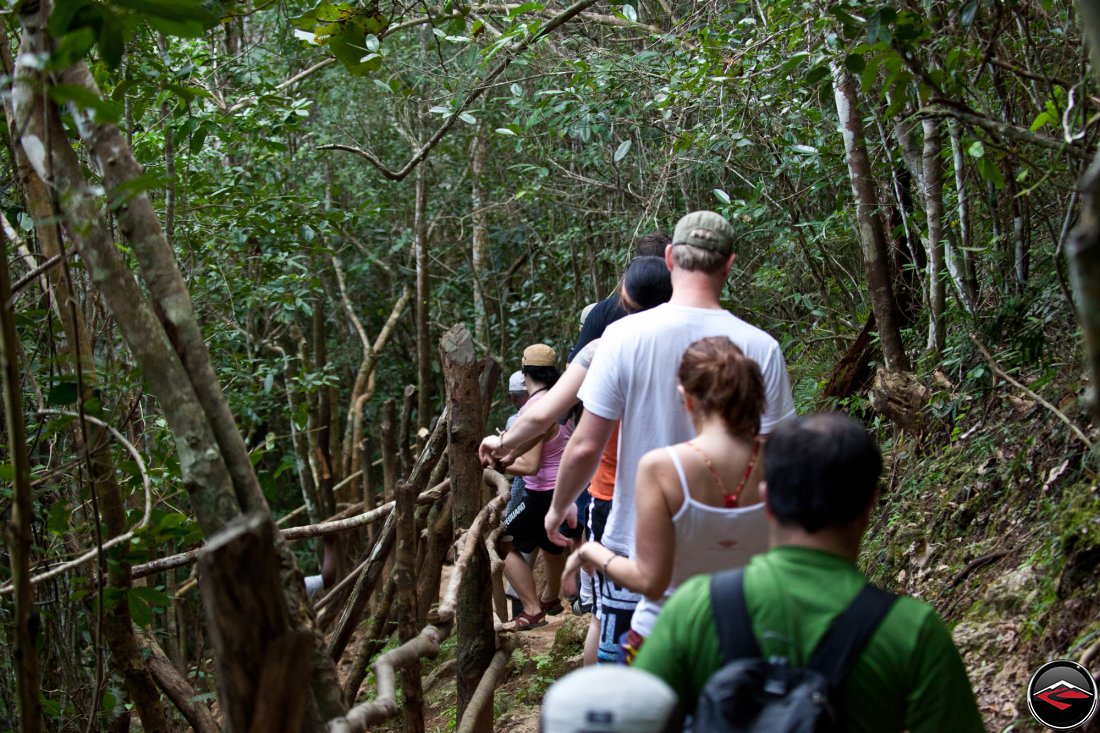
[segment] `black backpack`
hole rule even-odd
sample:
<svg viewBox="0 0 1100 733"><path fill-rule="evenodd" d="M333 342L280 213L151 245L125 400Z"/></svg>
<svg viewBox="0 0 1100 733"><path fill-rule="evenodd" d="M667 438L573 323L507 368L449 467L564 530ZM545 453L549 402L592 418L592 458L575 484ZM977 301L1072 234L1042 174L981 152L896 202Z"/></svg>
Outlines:
<svg viewBox="0 0 1100 733"><path fill-rule="evenodd" d="M839 730L838 715L831 701L835 692L896 599L894 595L868 584L832 625L816 648L808 665L800 668L764 659L753 633L743 591L743 569L713 575L710 582L712 608L725 664L708 679L697 704L693 729L694 733L823 733Z"/></svg>

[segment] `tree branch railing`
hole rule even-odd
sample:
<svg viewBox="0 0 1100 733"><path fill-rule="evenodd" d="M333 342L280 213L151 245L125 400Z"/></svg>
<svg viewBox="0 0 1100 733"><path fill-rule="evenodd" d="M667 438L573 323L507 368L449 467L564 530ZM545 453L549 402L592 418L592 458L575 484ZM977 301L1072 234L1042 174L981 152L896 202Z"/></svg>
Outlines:
<svg viewBox="0 0 1100 733"><path fill-rule="evenodd" d="M328 724L328 733L361 733L371 727L394 717L400 712L396 698L396 672L423 658L436 658L441 645L450 635L453 625L458 594L465 572L470 568L479 544L498 524L510 493L510 484L497 472L487 469L484 480L497 491L496 497L486 504L472 524L456 542L456 559L449 583L432 621L412 639L378 658L372 666L375 675L377 692L374 700L353 707L344 717L331 720ZM491 683L493 688L501 673L501 664L494 663L486 672L478 689ZM481 709L471 705L462 718L476 720ZM491 700L491 695L484 693L480 697L482 705L485 698Z"/></svg>
<svg viewBox="0 0 1100 733"><path fill-rule="evenodd" d="M344 519L328 520L315 524L283 529L279 532L286 541L297 541L346 532L372 524L384 519L393 511L395 502L391 501L370 511ZM200 547L194 549L134 566L131 573L134 578L144 577L152 574L190 565L196 561ZM450 490L450 483L449 479L419 494L417 498L417 505L433 503ZM86 562L89 558L83 558L78 562ZM0 595L5 591L0 588ZM56 568L48 572L54 573Z"/></svg>

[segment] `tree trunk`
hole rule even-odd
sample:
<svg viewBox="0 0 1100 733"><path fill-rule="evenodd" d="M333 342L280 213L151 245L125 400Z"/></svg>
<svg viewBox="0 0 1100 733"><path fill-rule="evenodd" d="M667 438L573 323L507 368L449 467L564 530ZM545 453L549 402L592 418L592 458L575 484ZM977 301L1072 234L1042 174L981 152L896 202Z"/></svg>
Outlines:
<svg viewBox="0 0 1100 733"><path fill-rule="evenodd" d="M269 512L246 449L217 380L182 277L147 195L133 192L133 184L145 173L116 126L95 119L88 110L72 109L76 127L103 177L103 185L114 204L120 228L133 247L154 305L150 307L100 218L100 198L83 176L82 168L61 126L54 102L42 93L47 81L36 60L52 48L46 28L49 2L23 5L24 30L12 100L21 144L37 174L57 189L65 218L90 275L116 319L131 350L158 399L176 443L183 479L200 525L209 537L243 510ZM312 611L292 555L279 536L275 538L296 628L313 629ZM344 712L333 665L320 654L321 640L318 634L312 687L323 718L336 717ZM60 80L100 97L99 89L85 64L80 62L59 73Z"/></svg>
<svg viewBox="0 0 1100 733"><path fill-rule="evenodd" d="M923 161L923 193L927 223L929 244L928 279L929 326L927 348L937 357L943 352L945 336L945 278L943 220L943 167L941 159L942 145L940 133L934 120L924 120L923 124L924 134Z"/></svg>
<svg viewBox="0 0 1100 733"><path fill-rule="evenodd" d="M3 399L8 458L14 475L14 492L10 518L5 524L4 533L9 553L14 594L14 632L12 636L12 670L18 697L19 733L38 733L41 729L40 680L36 641L39 617L35 609L33 589L30 583L30 562L34 516L29 463L26 452L26 442L20 393L20 382L15 345L17 341L13 315L10 307L11 289L8 267L7 237L0 230L0 373L2 377Z"/></svg>
<svg viewBox="0 0 1100 733"><path fill-rule="evenodd" d="M963 305L970 314L974 313L977 305L978 289L975 268L971 250L972 244L969 203L965 184L964 167L958 121L950 119L948 125L952 149L952 158L955 182L959 225L959 245L948 259L948 264L953 267L953 277L959 290Z"/></svg>
<svg viewBox="0 0 1100 733"><path fill-rule="evenodd" d="M250 514L233 523L207 541L199 553L200 588L211 638L214 646L219 695L228 733L249 733L263 731L280 731L291 733L301 730L309 689L300 682L308 677L311 653L311 636L308 632L292 630L281 587L279 567L272 549L276 530L268 515Z"/></svg>
<svg viewBox="0 0 1100 733"><path fill-rule="evenodd" d="M871 174L871 165L866 149L863 124L856 107L856 92L853 80L840 63L835 61L833 69L835 99L844 140L850 180L856 205L856 212L865 269L887 368L893 371L909 370L909 362L902 342L885 237L878 211L878 200Z"/></svg>
<svg viewBox="0 0 1100 733"><path fill-rule="evenodd" d="M489 343L486 306L483 292L484 280L483 263L486 255L488 240L488 225L482 188L482 182L487 152L487 143L484 131L480 127L471 144L470 157L472 223L472 237L471 266L473 278L473 300L475 319L475 327L474 332L476 340L487 347Z"/></svg>
<svg viewBox="0 0 1100 733"><path fill-rule="evenodd" d="M322 516L327 517L335 514L335 499L333 495L333 487L336 481L330 450L332 415L332 406L331 393L327 385L320 385L317 391L316 426L314 451L318 468L317 477L317 492ZM327 363L327 332L323 304L319 299L314 304L312 319L312 350L315 369L322 374L325 370Z"/></svg>
<svg viewBox="0 0 1100 733"><path fill-rule="evenodd" d="M464 325L458 324L445 333L439 344L447 393L448 447L455 530L459 531L469 528L483 506L483 471L477 459L477 450L485 425L479 378L482 364L475 356L472 337ZM456 609L458 643L457 676L457 719L460 720L495 652L495 644L489 558L480 539L471 566L460 588ZM486 733L492 729L491 705L483 714L475 729Z"/></svg>
<svg viewBox="0 0 1100 733"><path fill-rule="evenodd" d="M426 166L417 166L415 181L415 202L413 228L416 272L416 309L415 313L417 341L417 392L418 398L417 425L419 429L428 429L432 414L431 403L432 383L430 329L430 277L426 221L427 175Z"/></svg>

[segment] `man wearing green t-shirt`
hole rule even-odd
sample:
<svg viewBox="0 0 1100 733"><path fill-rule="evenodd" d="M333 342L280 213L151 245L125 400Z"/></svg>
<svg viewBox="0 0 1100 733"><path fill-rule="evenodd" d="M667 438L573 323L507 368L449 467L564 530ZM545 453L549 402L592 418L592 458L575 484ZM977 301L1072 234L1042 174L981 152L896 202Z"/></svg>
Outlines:
<svg viewBox="0 0 1100 733"><path fill-rule="evenodd" d="M856 567L860 543L876 500L882 462L877 443L858 422L836 413L801 417L783 424L771 434L765 448L765 500L771 529L771 550L751 560L744 573L744 593L755 637L765 658L785 658L792 667L804 666L834 619L850 604L867 581ZM912 733L974 733L985 731L965 669L945 624L928 604L903 596L894 603L834 697L843 731L866 733L908 730ZM638 655L635 665L664 679L677 692L683 712L691 712L707 679L724 664L711 605L709 578L701 575L683 584L662 609L652 633Z"/></svg>

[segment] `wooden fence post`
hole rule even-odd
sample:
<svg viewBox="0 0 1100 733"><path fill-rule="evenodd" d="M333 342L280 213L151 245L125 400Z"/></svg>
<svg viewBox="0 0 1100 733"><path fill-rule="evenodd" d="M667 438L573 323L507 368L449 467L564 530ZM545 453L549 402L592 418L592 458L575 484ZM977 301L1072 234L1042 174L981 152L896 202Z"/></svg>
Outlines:
<svg viewBox="0 0 1100 733"><path fill-rule="evenodd" d="M475 356L472 336L463 324L458 324L442 335L440 346L449 420L448 429L448 455L452 488L453 516L456 533L469 528L483 506L483 472L477 457L477 449L485 427L485 415L479 378L483 365ZM475 539L478 545L468 574L460 587L456 607L456 627L458 639L457 678L457 719L460 720L495 652L495 643L489 558L480 539ZM488 733L492 730L492 707L487 706L472 730Z"/></svg>
<svg viewBox="0 0 1100 733"><path fill-rule="evenodd" d="M393 573L396 589L398 633L401 642L405 643L416 637L420 629L418 622L417 582L414 576L416 563L417 539L415 511L416 507L416 488L402 480L397 483L395 501L396 531L397 541L393 569ZM401 687L403 696L404 733L424 733L423 696L420 659L416 658L401 671Z"/></svg>
<svg viewBox="0 0 1100 733"><path fill-rule="evenodd" d="M219 697L228 733L272 732L295 733L301 730L308 698L313 640L312 633L291 629L274 546L275 527L269 516L253 513L234 520L208 540L199 553L200 589L216 662Z"/></svg>

